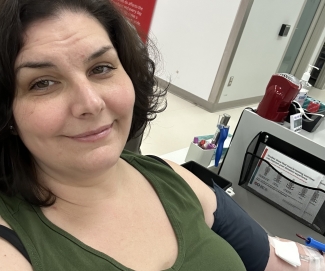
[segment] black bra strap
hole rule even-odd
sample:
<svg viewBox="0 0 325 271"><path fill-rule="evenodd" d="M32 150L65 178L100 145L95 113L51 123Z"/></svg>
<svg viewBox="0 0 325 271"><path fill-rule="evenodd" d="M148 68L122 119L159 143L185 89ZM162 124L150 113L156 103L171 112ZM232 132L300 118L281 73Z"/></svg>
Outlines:
<svg viewBox="0 0 325 271"><path fill-rule="evenodd" d="M31 263L30 259L26 250L18 236L14 231L2 225L0 225L0 237L6 240L7 241L17 249L27 260Z"/></svg>

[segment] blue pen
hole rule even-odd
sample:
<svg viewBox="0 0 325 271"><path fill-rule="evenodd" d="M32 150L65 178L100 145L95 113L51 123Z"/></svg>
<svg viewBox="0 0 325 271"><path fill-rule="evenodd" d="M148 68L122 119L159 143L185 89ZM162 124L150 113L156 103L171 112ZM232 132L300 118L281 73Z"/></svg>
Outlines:
<svg viewBox="0 0 325 271"><path fill-rule="evenodd" d="M322 243L310 237L308 237L306 238L299 234L296 234L298 237L304 240L305 240L305 244L310 247L314 248L320 251L321 252L325 252L325 244Z"/></svg>
<svg viewBox="0 0 325 271"><path fill-rule="evenodd" d="M215 167L217 167L221 158L223 149L224 143L228 135L229 130L229 126L219 125L220 134L216 151L215 158Z"/></svg>

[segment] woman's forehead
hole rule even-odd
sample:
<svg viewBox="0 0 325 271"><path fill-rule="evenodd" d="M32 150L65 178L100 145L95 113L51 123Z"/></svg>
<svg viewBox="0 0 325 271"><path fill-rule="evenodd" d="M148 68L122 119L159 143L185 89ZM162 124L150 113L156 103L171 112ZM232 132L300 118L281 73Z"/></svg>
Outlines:
<svg viewBox="0 0 325 271"><path fill-rule="evenodd" d="M16 60L16 67L19 66L22 61L26 61L28 59L42 58L44 56L55 56L55 54L62 54L75 55L90 54L94 46L113 46L106 31L102 25L94 18L82 13L65 12L56 17L52 17L48 19L35 22L31 26L26 29L24 45L21 50Z"/></svg>

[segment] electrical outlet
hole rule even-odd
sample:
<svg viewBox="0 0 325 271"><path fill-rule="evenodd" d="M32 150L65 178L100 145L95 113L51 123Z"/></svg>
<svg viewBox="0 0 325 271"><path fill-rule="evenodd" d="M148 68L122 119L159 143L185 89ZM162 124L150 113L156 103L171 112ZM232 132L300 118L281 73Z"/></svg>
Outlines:
<svg viewBox="0 0 325 271"><path fill-rule="evenodd" d="M232 187L229 187L226 191L226 193L232 197L235 195L235 194Z"/></svg>

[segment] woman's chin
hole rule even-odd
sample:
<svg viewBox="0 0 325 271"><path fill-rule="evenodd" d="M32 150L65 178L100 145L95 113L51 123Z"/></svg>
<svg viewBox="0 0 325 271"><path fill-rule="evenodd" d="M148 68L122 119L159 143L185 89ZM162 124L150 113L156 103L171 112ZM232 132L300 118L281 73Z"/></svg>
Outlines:
<svg viewBox="0 0 325 271"><path fill-rule="evenodd" d="M116 165L120 157L122 150L118 148L101 147L86 154L78 158L79 162L76 166L80 171L85 172L92 172L94 173L98 171L106 171L113 167Z"/></svg>

